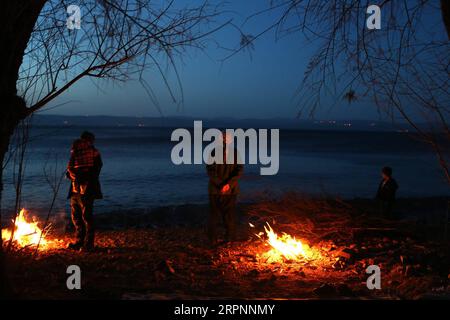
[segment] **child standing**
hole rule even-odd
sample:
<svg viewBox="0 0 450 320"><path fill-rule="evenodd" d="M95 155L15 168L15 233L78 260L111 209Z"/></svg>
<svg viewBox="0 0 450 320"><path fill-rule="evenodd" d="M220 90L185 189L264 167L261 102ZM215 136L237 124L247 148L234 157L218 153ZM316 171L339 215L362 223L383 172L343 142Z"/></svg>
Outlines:
<svg viewBox="0 0 450 320"><path fill-rule="evenodd" d="M387 218L392 218L392 210L395 202L396 192L398 188L398 185L396 181L392 176L392 168L388 167L383 167L381 173L382 179L379 185L376 197L380 204L380 211L383 216Z"/></svg>

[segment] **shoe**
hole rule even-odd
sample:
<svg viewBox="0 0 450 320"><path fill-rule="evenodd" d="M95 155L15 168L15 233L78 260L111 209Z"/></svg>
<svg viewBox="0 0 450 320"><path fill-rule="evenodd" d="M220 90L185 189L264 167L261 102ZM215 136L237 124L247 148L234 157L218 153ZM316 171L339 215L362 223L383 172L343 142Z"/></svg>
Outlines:
<svg viewBox="0 0 450 320"><path fill-rule="evenodd" d="M85 245L81 247L80 252L90 253L95 251L95 247L92 245Z"/></svg>
<svg viewBox="0 0 450 320"><path fill-rule="evenodd" d="M82 243L70 243L67 247L67 249L74 250L78 250L83 247Z"/></svg>

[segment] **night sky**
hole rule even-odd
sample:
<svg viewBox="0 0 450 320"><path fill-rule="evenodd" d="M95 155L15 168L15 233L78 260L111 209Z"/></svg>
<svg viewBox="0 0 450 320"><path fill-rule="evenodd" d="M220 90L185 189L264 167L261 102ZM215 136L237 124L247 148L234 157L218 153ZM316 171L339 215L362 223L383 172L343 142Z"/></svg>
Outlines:
<svg viewBox="0 0 450 320"><path fill-rule="evenodd" d="M316 48L312 44L305 41L301 34L293 34L276 41L273 32L269 32L255 43L255 50L251 52L244 51L221 63L221 59L227 56L228 52L211 42L204 52L192 49L178 64L184 92L184 102L180 108L178 103L174 103L156 70L149 70L144 77L151 85L157 97L164 116L190 116L200 118L228 117L241 118L271 118L275 117L292 118L296 116L298 109L298 100L295 96L295 92L299 85L309 58ZM147 116L152 117L161 115L139 82L115 83L103 83L98 87L89 79L85 79L73 87L66 93L54 101L44 113L51 114L78 115ZM375 108L369 101L358 101L349 105L345 100L341 100L332 108L325 107L316 114L316 118L335 119L381 119ZM268 1L262 0L230 1L225 8L234 11L231 15L235 24L240 25L248 15L265 8ZM240 43L240 33L232 27L226 27L212 36L224 47L234 48ZM257 18L244 26L246 33L255 34L276 19L277 12ZM177 92L177 98L181 98L173 72L169 74L172 86ZM331 97L327 104L331 105Z"/></svg>

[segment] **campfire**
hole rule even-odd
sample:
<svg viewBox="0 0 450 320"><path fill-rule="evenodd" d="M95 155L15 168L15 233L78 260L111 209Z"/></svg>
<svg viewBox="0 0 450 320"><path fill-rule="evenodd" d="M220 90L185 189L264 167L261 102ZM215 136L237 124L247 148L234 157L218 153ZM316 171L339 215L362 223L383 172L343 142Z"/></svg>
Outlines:
<svg viewBox="0 0 450 320"><path fill-rule="evenodd" d="M311 262L317 261L322 258L320 251L309 246L306 241L302 241L284 232L280 236L275 232L268 222L264 227L265 232L259 232L256 236L264 241L265 244L271 249L258 257L261 258L268 263L282 263L286 261ZM256 227L252 224L248 224L253 228Z"/></svg>
<svg viewBox="0 0 450 320"><path fill-rule="evenodd" d="M39 223L35 217L29 218L28 213L25 209L22 209L19 214L16 218L15 223L13 219L12 221L14 224L13 229L3 229L1 232L2 238L5 243L12 240L13 244L17 246L22 248L29 247L35 247L39 245L39 250L44 250L50 248L54 243L54 241L48 239L47 236L48 231L48 227L44 230L39 227Z"/></svg>

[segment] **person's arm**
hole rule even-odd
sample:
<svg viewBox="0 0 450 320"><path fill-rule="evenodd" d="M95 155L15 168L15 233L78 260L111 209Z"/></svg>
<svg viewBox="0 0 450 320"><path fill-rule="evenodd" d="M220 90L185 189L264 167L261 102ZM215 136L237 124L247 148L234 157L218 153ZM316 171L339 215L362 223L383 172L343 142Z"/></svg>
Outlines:
<svg viewBox="0 0 450 320"><path fill-rule="evenodd" d="M242 175L244 166L241 164L236 164L234 168L228 177L223 183L224 185L236 182L240 177Z"/></svg>
<svg viewBox="0 0 450 320"><path fill-rule="evenodd" d="M224 185L236 182L241 176L243 172L244 168L243 164L240 163L240 158L239 154L236 149L235 151L235 155L234 159L235 165L233 169L223 183L223 185Z"/></svg>
<svg viewBox="0 0 450 320"><path fill-rule="evenodd" d="M210 179L210 182L218 188L221 188L222 180L217 175L216 166L218 165L214 162L212 162L212 155L211 155L208 162L209 164L206 165L207 173Z"/></svg>
<svg viewBox="0 0 450 320"><path fill-rule="evenodd" d="M215 168L216 169L215 164L211 164L206 166L207 170L207 173L210 179L210 182L216 186L216 187L220 188L223 181L217 176L216 172Z"/></svg>
<svg viewBox="0 0 450 320"><path fill-rule="evenodd" d="M101 156L101 155L97 150L94 160L94 171L95 177L99 177L103 164Z"/></svg>
<svg viewBox="0 0 450 320"><path fill-rule="evenodd" d="M75 180L76 176L75 177L74 162L74 151L72 147L71 152L71 153L67 168L67 174L66 174L69 179L74 180Z"/></svg>
<svg viewBox="0 0 450 320"><path fill-rule="evenodd" d="M380 200L381 198L381 193L382 183L384 182L381 182L378 187L375 198L376 200Z"/></svg>

